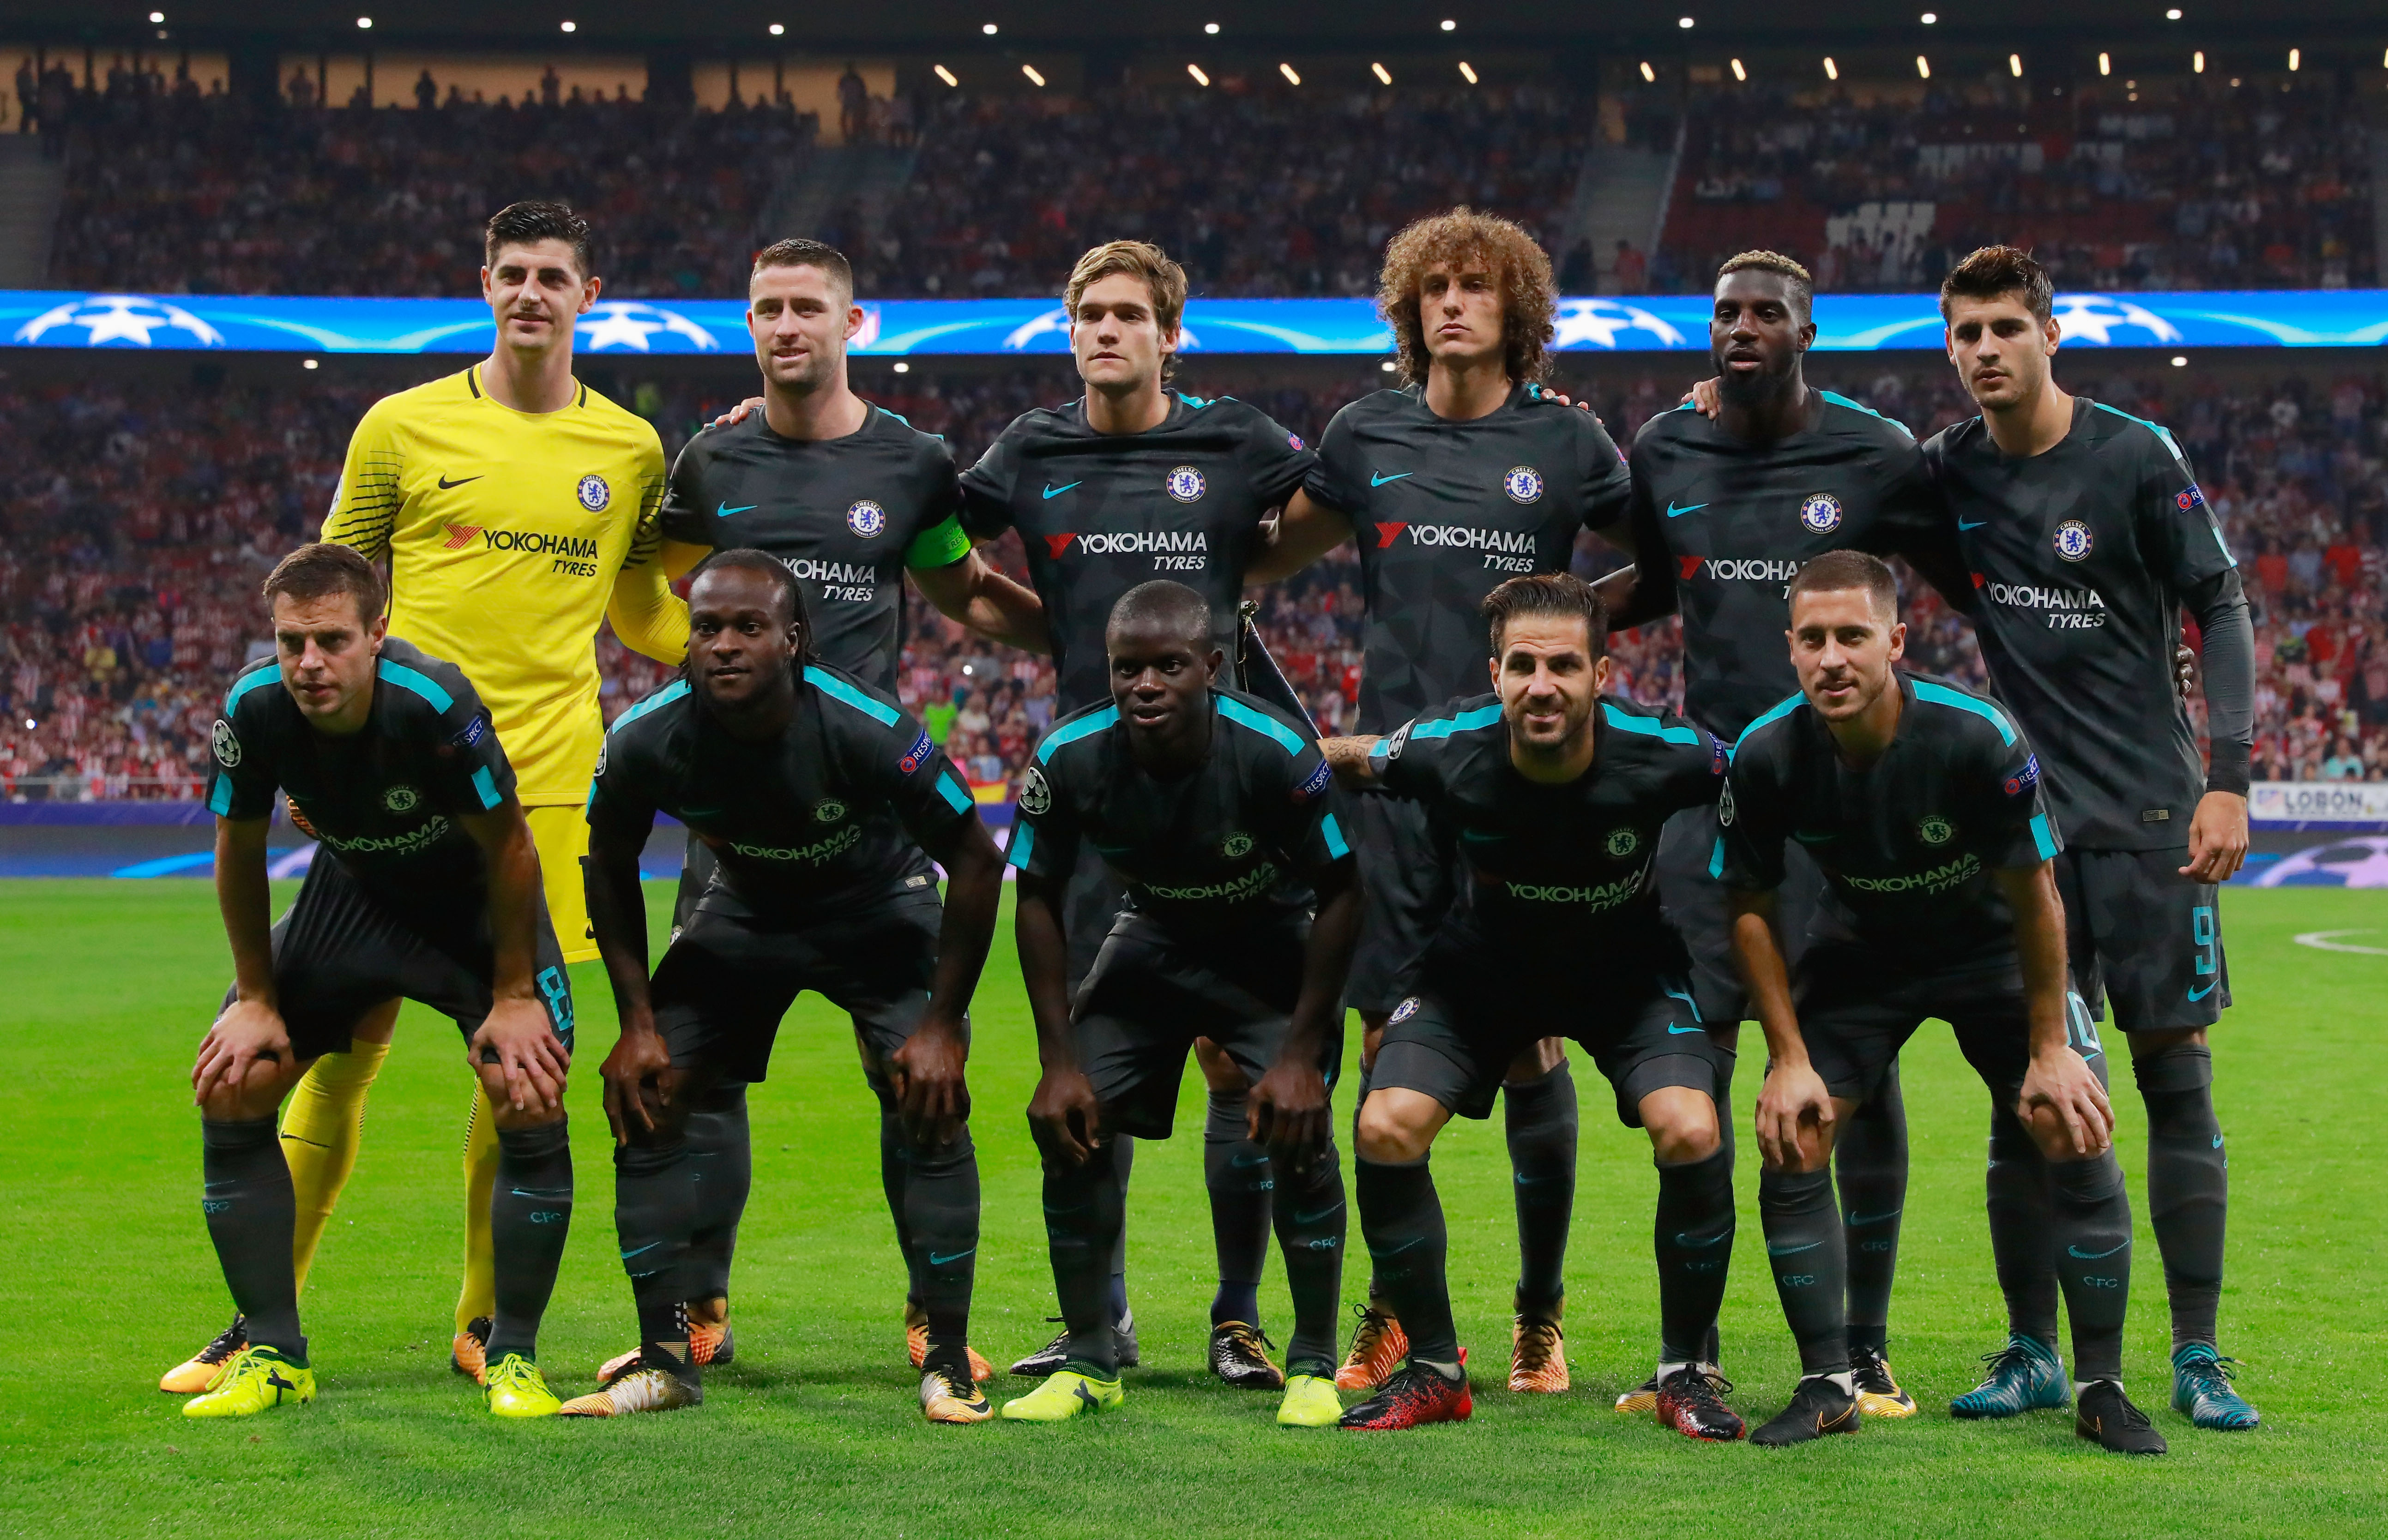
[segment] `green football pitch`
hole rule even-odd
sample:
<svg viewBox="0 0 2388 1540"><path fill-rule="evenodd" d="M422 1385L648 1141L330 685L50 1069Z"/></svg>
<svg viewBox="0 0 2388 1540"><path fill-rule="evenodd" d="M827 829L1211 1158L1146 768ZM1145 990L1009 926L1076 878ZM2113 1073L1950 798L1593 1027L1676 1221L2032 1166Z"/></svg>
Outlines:
<svg viewBox="0 0 2388 1540"><path fill-rule="evenodd" d="M2296 945L2299 933L2363 931L2344 942L2388 948L2388 892L2234 891L2225 915L2238 1005L2217 1036L2217 1099L2235 1158L2224 1341L2266 1422L2252 1434L2197 1433L2167 1408L2162 1279L2144 1209L2142 1115L2119 1065L2116 1104L2140 1233L2128 1358L2130 1387L2173 1444L2169 1458L2129 1463L2075 1439L2068 1413L1959 1425L1944 1410L2003 1329L1980 1212L1986 1097L1938 1028L1919 1036L1904 1069L1915 1155L1891 1353L1923 1415L1794 1451L1701 1445L1608 1409L1616 1392L1647 1374L1656 1340L1647 1143L1615 1125L1598 1074L1578 1062L1585 1136L1569 1268L1570 1395L1512 1396L1502 1384L1515 1240L1499 1123L1455 1125L1438 1152L1458 1316L1480 1387L1472 1423L1394 1436L1277 1429L1273 1396L1222 1388L1202 1369L1213 1246L1200 1178L1200 1082L1189 1075L1176 1139L1139 1151L1130 1205L1130 1279L1145 1357L1119 1413L1059 1427L929 1428L919 1418L898 1321L904 1282L878 1184L875 1117L845 1022L807 999L783 1027L770 1080L751 1095L756 1166L733 1293L740 1350L698 1411L601 1423L499 1424L448 1367L466 1081L453 1029L412 1007L369 1106L364 1150L303 1300L323 1394L315 1405L235 1422L187 1422L155 1377L223 1324L228 1303L197 1212L198 1147L185 1075L228 966L206 883L0 882L13 1112L0 1178L9 1217L0 1274L12 1348L0 1362L0 1529L18 1534L278 1535L616 1534L2380 1534L2388 1520L2388 1435L2379 1424L2388 1228L2381 1055L2388 956ZM997 1365L1046 1340L1052 1304L1025 1106L1035 1056L1006 928L980 995L972 1070L986 1207L973 1340ZM540 1357L566 1395L632 1336L612 1233L610 1160L593 1068L614 1035L609 993L593 964L575 970L583 1060L572 1092L580 1205ZM1745 1416L1779 1407L1797 1369L1767 1276L1746 1162L1742 1225L1721 1332ZM1282 1342L1290 1313L1273 1261L1264 1322ZM1756 1055L1736 1086L1745 1152ZM1346 1298L1365 1281L1355 1222Z"/></svg>

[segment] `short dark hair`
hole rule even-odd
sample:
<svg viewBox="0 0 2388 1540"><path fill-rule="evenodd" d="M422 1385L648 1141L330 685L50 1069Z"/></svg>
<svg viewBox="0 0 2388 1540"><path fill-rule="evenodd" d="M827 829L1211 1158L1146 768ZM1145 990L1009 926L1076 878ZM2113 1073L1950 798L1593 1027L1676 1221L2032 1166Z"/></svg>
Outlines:
<svg viewBox="0 0 2388 1540"><path fill-rule="evenodd" d="M1717 276L1719 284L1734 272L1747 271L1769 272L1784 278L1793 304L1803 318L1812 316L1813 281L1810 271L1792 258L1771 250L1754 249L1735 254L1720 266Z"/></svg>
<svg viewBox="0 0 2388 1540"><path fill-rule="evenodd" d="M298 547L281 560L263 582L262 592L269 612L276 597L286 595L300 603L312 602L335 593L347 592L354 598L360 618L368 623L383 613L387 591L377 569L359 550L337 543L313 543Z"/></svg>
<svg viewBox="0 0 2388 1540"><path fill-rule="evenodd" d="M2026 250L2000 244L1976 249L1950 270L1940 287L1939 309L1946 322L1953 298L1993 299L2011 295L2018 297L2036 320L2045 324L2052 315L2052 283L2046 270Z"/></svg>
<svg viewBox="0 0 2388 1540"><path fill-rule="evenodd" d="M774 267L813 266L821 270L843 289L850 302L855 291L851 264L844 254L827 244L805 237L789 237L775 242L757 252L754 259L750 277Z"/></svg>
<svg viewBox="0 0 2388 1540"><path fill-rule="evenodd" d="M1540 614L1581 617L1586 627L1592 659L1596 661L1607 653L1607 612L1604 600L1592 586L1569 573L1556 572L1511 578L1495 587L1482 602L1482 611L1488 621L1490 648L1496 657L1501 650L1506 626L1518 617Z"/></svg>
<svg viewBox="0 0 2388 1540"><path fill-rule="evenodd" d="M1106 627L1144 623L1181 627L1184 635L1208 642L1213 634L1210 605L1203 596L1187 585L1167 579L1152 579L1130 588L1115 604Z"/></svg>
<svg viewBox="0 0 2388 1540"><path fill-rule="evenodd" d="M594 273L589 224L567 205L558 201L533 199L510 204L489 218L485 230L485 265L495 267L501 248L508 245L527 245L547 240L563 240L572 247L575 261L584 280Z"/></svg>
<svg viewBox="0 0 2388 1540"><path fill-rule="evenodd" d="M1803 564L1787 587L1787 598L1792 600L1807 592L1865 590L1876 610L1887 613L1895 624L1899 613L1899 595L1897 578L1889 566L1878 557L1860 550L1845 549L1824 552Z"/></svg>
<svg viewBox="0 0 2388 1540"><path fill-rule="evenodd" d="M731 568L760 573L772 581L779 598L784 602L789 624L800 628L804 657L810 656L811 628L801 589L786 563L767 552L756 548L729 548L717 550L699 563L689 575L692 594L696 581L716 569Z"/></svg>

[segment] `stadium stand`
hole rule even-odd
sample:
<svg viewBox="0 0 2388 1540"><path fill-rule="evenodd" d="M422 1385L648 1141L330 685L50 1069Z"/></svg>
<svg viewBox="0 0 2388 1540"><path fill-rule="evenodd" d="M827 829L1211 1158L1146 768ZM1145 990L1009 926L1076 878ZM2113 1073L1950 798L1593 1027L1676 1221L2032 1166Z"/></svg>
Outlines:
<svg viewBox="0 0 2388 1540"><path fill-rule="evenodd" d="M314 531L352 424L375 393L349 386L198 388L165 384L0 389L0 793L15 798L192 798L225 675L267 643L252 594L278 554ZM2106 378L2088 362L2067 372L2072 387L2172 425L2194 464L2245 568L2258 617L2258 779L2388 778L2388 375L2287 376L2257 384L2187 379L2169 371ZM909 606L901 689L978 784L1010 781L1053 711L1051 665L975 641L918 600ZM1348 547L1289 583L1257 593L1265 639L1324 728L1351 727L1360 666L1358 573ZM899 393L870 393L949 441L967 465L1015 413L1061 392L1050 372L906 376ZM1946 369L1832 360L1830 383L1926 434L1971 414ZM1671 621L1617 639L1618 689L1653 702L1681 701L1680 657ZM1977 682L1982 675L1967 624L1918 587L1908 609L1917 665ZM641 385L625 392L674 449L740 390ZM1314 441L1335 409L1374 380L1240 392ZM1652 379L1573 382L1623 436L1676 398ZM608 718L664 682L667 672L604 636L599 643ZM1611 564L1588 539L1580 563ZM991 548L1017 574L1020 552Z"/></svg>

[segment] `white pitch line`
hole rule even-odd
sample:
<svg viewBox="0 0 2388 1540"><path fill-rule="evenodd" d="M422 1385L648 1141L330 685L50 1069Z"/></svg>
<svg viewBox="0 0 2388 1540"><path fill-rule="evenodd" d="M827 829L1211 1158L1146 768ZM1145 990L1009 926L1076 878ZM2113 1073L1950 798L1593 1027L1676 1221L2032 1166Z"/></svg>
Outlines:
<svg viewBox="0 0 2388 1540"><path fill-rule="evenodd" d="M2388 948L2348 944L2335 940L2344 936L2375 933L2368 929L2343 929L2301 933L2293 938L2297 944L2325 951L2382 956L2388 956Z"/></svg>

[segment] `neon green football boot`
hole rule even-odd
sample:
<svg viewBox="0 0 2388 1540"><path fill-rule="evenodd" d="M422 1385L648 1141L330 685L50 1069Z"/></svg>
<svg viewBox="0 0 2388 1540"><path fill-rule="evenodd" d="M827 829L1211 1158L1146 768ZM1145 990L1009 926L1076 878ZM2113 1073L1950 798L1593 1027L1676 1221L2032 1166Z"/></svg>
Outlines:
<svg viewBox="0 0 2388 1540"><path fill-rule="evenodd" d="M1279 1425L1293 1427L1331 1427L1339 1424L1343 1409L1330 1377L1298 1372L1289 1376L1276 1420Z"/></svg>
<svg viewBox="0 0 2388 1540"><path fill-rule="evenodd" d="M316 1395L315 1378L311 1368L297 1365L273 1346L254 1345L242 1349L219 1370L207 1391L184 1403L183 1415L193 1418L249 1416L278 1407L311 1402Z"/></svg>
<svg viewBox="0 0 2388 1540"><path fill-rule="evenodd" d="M1124 1395L1119 1379L1101 1380L1066 1368L1050 1375L1039 1387L1028 1395L1007 1402L1000 1412L1005 1420L1054 1423L1086 1413L1099 1412L1120 1407Z"/></svg>
<svg viewBox="0 0 2388 1540"><path fill-rule="evenodd" d="M498 1417L524 1419L556 1415L563 1405L547 1384L538 1366L516 1353L508 1353L487 1370L485 1394L488 1408Z"/></svg>

